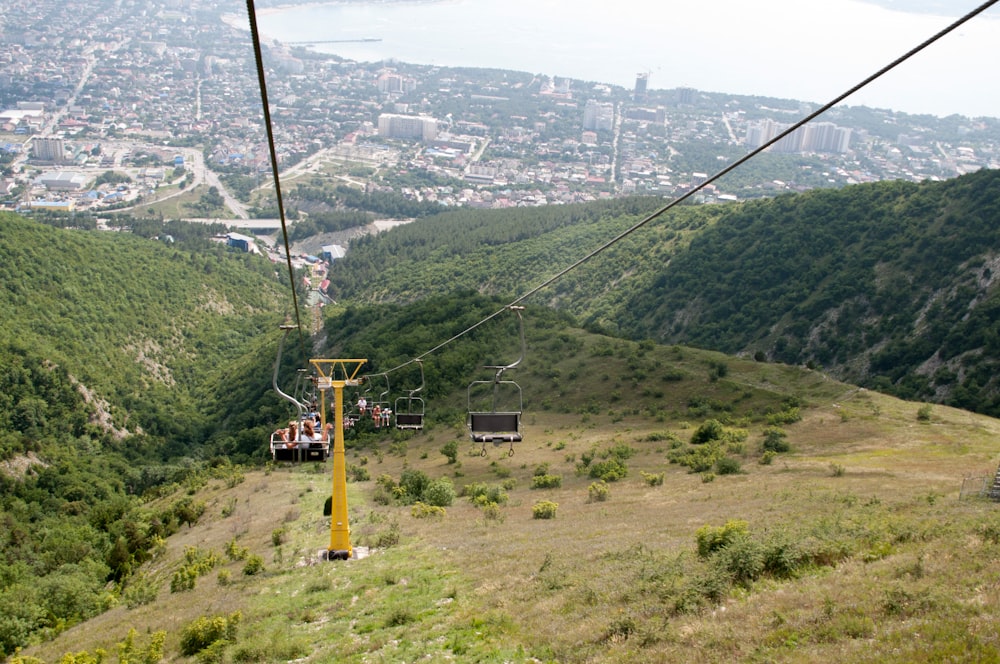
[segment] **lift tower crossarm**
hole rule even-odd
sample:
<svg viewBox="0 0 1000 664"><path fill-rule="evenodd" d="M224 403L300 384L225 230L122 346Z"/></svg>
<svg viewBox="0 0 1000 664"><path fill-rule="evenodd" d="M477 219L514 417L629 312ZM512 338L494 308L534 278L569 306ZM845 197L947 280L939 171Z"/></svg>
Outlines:
<svg viewBox="0 0 1000 664"><path fill-rule="evenodd" d="M353 557L348 519L346 459L344 442L343 401L343 387L360 385L363 381L358 375L362 367L367 363L367 359L310 359L310 363L317 372L317 388L320 394L321 425L326 431L326 406L325 399L326 391L332 389L334 393L333 411L334 415L333 431L334 437L332 479L330 545L328 549L328 559L348 559Z"/></svg>

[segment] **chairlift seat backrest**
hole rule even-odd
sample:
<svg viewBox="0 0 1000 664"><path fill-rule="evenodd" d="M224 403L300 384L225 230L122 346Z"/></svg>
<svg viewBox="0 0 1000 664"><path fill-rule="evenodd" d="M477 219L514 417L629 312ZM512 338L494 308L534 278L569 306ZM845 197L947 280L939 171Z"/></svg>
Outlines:
<svg viewBox="0 0 1000 664"><path fill-rule="evenodd" d="M473 442L518 442L522 440L520 424L521 412L470 412L469 417L469 425Z"/></svg>
<svg viewBox="0 0 1000 664"><path fill-rule="evenodd" d="M418 429L423 427L423 414L417 413L396 413L396 426L400 429Z"/></svg>

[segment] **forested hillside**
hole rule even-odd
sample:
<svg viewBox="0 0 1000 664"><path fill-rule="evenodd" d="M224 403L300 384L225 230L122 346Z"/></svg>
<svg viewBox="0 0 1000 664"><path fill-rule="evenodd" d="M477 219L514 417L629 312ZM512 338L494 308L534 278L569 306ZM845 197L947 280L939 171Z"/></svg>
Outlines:
<svg viewBox="0 0 1000 664"><path fill-rule="evenodd" d="M197 505L188 497L156 511L145 508L141 496L177 482L196 483L207 473L226 473L226 459L206 463L214 448L205 447L220 425L214 401L206 400L207 389L218 382L239 384L243 377L231 371L235 358L259 350L262 338L273 339L288 289L276 280L268 262L207 244L195 249L181 249L130 234L61 230L8 214L0 217L0 427L0 653L7 654L36 634L57 632L104 609L120 595L131 573L167 535L197 518Z"/></svg>
<svg viewBox="0 0 1000 664"><path fill-rule="evenodd" d="M773 360L817 366L839 378L911 398L925 398L991 414L1000 414L1000 386L996 377L1000 351L995 325L1000 304L995 281L1000 253L1000 172L984 171L945 182L914 184L886 182L813 192L736 205L677 208L650 223L541 291L535 300L570 312L590 327L635 338L694 345ZM575 207L520 209L507 212L461 212L430 218L354 244L349 255L331 270L336 296L354 301L411 300L462 286L510 297L522 294L638 222L664 201L636 199Z"/></svg>
<svg viewBox="0 0 1000 664"><path fill-rule="evenodd" d="M99 400L106 401L115 427L158 440L200 436L198 422L186 417L180 420L170 411L196 405L195 388L225 362L245 353L252 338L273 330L288 297L287 287L276 281L274 267L261 258L206 244L198 250L181 249L126 233L98 233L60 230L9 215L0 220L0 313L4 320L0 341L29 349L30 353L69 372Z"/></svg>
<svg viewBox="0 0 1000 664"><path fill-rule="evenodd" d="M1000 415L1000 330L996 327L1000 316L1000 171L983 171L953 180L919 185L891 182L790 196L733 208L674 257L667 269L658 271L648 289L622 303L621 324L631 335L713 348L729 353L748 352L784 362L817 365L846 381L869 386L908 398L934 400L992 415Z"/></svg>

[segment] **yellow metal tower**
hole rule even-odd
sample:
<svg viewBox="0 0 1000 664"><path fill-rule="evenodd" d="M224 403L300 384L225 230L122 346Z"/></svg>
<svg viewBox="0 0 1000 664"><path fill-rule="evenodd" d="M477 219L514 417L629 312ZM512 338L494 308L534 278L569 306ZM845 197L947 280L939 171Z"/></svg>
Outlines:
<svg viewBox="0 0 1000 664"><path fill-rule="evenodd" d="M310 362L317 371L317 386L320 396L320 411L323 430L326 431L326 392L332 388L334 394L333 411L334 415L333 430L334 440L332 454L333 463L332 475L331 527L328 559L348 559L353 557L348 519L346 462L344 443L343 398L343 387L360 385L362 381L356 376L368 359L311 359Z"/></svg>

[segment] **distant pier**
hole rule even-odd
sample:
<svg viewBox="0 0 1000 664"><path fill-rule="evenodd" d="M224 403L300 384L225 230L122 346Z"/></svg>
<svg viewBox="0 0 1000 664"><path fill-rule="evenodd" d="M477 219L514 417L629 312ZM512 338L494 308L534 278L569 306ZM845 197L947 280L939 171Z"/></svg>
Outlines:
<svg viewBox="0 0 1000 664"><path fill-rule="evenodd" d="M362 38L358 39L345 39L323 40L293 41L285 42L288 45L301 45L322 44L345 43L366 43L381 42L383 38Z"/></svg>

